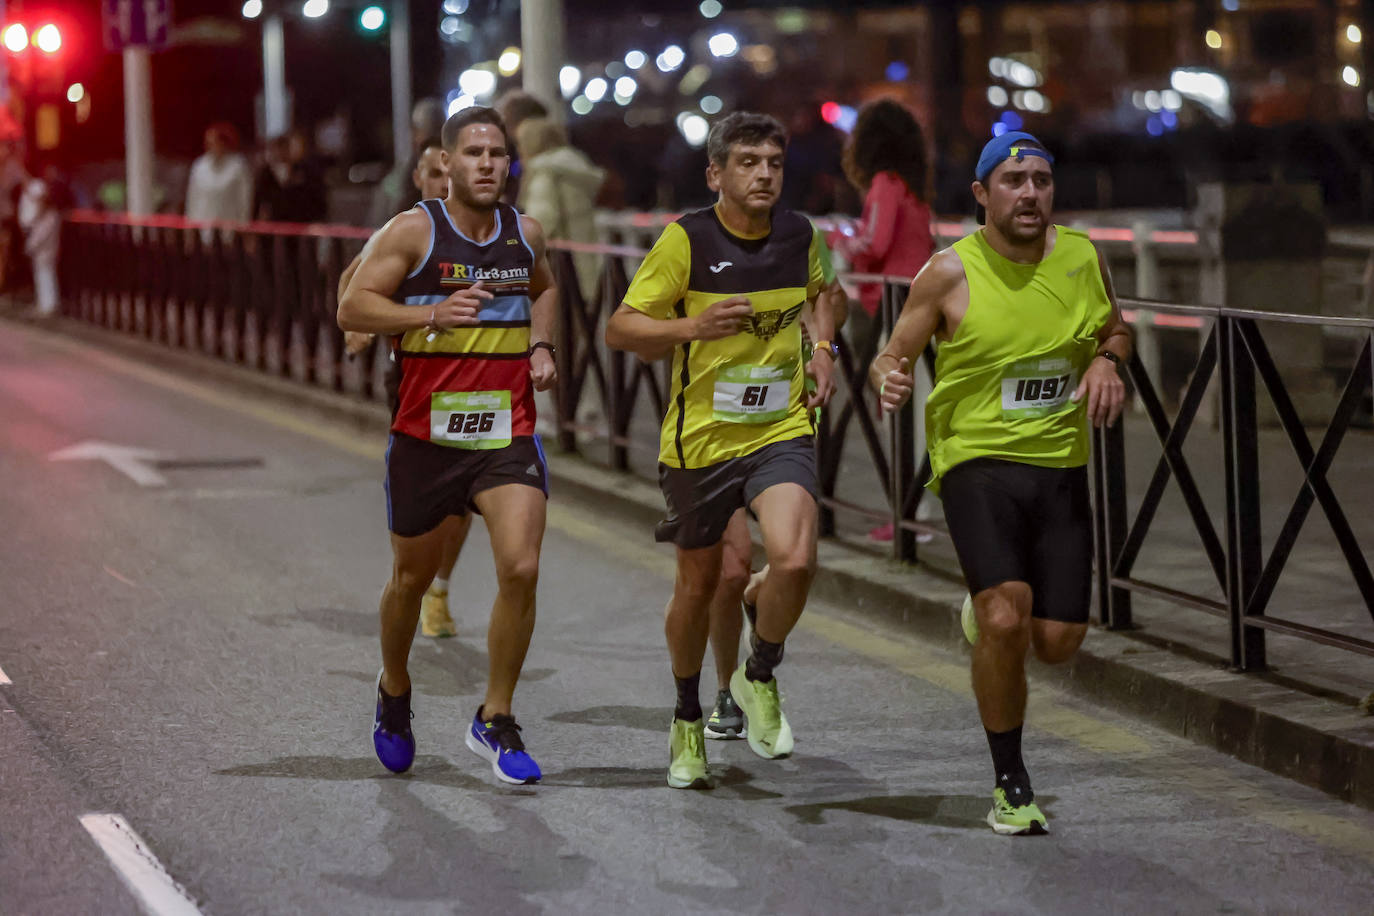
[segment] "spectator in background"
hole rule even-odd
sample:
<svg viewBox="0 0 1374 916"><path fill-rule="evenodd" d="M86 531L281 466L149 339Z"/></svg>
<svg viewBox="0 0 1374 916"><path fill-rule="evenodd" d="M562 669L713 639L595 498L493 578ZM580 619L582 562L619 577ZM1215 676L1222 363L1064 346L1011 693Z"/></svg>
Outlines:
<svg viewBox="0 0 1374 916"><path fill-rule="evenodd" d="M518 135L520 125L530 118L548 118L549 112L545 104L533 95L521 89L512 89L502 94L496 101L494 106L506 125L507 140L511 144L509 174L502 198L503 202L515 205L519 198L521 180L524 166Z"/></svg>
<svg viewBox="0 0 1374 916"><path fill-rule="evenodd" d="M231 124L221 122L210 126L205 133L205 153L194 161L190 170L186 198L186 217L191 220L245 222L250 219L253 200L252 173L247 158L238 151L239 135Z"/></svg>
<svg viewBox="0 0 1374 916"><path fill-rule="evenodd" d="M443 102L436 98L422 98L414 104L411 114L411 156L405 161L396 163L379 184L374 192L369 210L369 225L381 226L399 212L408 209L415 201L411 177L422 151L421 144L431 137L440 136L446 116Z"/></svg>
<svg viewBox="0 0 1374 916"><path fill-rule="evenodd" d="M830 233L828 240L833 250L839 252L856 272L914 277L933 253L934 243L931 228L931 211L927 202L930 191L927 151L923 132L911 112L893 99L880 99L866 104L860 111L852 134L843 151L843 166L850 181L864 196L863 212L857 224ZM863 315L852 314L854 340L866 340L878 315L882 293L881 284L865 283L857 288ZM873 540L891 541L894 529L891 522L869 531Z"/></svg>
<svg viewBox="0 0 1374 916"><path fill-rule="evenodd" d="M36 309L39 315L47 316L55 314L58 308L58 291L57 268L61 222L60 212L53 204L47 183L41 178L31 178L24 183L18 202L17 211L18 223L24 234L24 248L32 263Z"/></svg>
<svg viewBox="0 0 1374 916"><path fill-rule="evenodd" d="M290 175L290 166L288 144L285 134L269 139L264 150L263 161L255 174L253 214L254 219L266 221L281 221L285 206L285 191Z"/></svg>
<svg viewBox="0 0 1374 916"><path fill-rule="evenodd" d="M822 119L818 104L810 103L797 107L788 123L789 139L785 155L784 173L786 177L779 202L780 206L809 214L823 214L837 209L837 189L843 182L842 157L844 135Z"/></svg>
<svg viewBox="0 0 1374 916"><path fill-rule="evenodd" d="M288 133L286 139L286 153L287 159L286 180L281 191L280 211L276 218L283 221L301 223L316 223L325 221L328 209L327 196L322 166L313 152L309 137L303 130L295 129Z"/></svg>
<svg viewBox="0 0 1374 916"><path fill-rule="evenodd" d="M927 154L923 132L911 112L893 99L879 99L861 108L853 133L843 151L843 166L850 181L864 196L862 216L848 231L832 231L828 240L833 250L841 253L855 272L914 277L933 252ZM876 317L881 302L882 286L869 283L859 285L859 301L868 318Z"/></svg>
<svg viewBox="0 0 1374 916"><path fill-rule="evenodd" d="M516 142L523 155L523 176L518 197L518 208L542 224L547 239L594 243L598 240L594 212L595 200L607 173L592 163L585 154L571 146L562 127L544 117L533 117L523 121L516 131ZM578 253L574 257L579 287L586 301L594 299L599 283L600 259L596 254Z"/></svg>

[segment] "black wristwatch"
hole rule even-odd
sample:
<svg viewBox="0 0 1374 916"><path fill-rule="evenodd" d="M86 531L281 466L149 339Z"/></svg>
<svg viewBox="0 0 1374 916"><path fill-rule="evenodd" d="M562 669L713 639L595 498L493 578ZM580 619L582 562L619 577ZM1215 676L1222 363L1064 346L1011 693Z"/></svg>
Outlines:
<svg viewBox="0 0 1374 916"><path fill-rule="evenodd" d="M547 341L540 341L532 344L530 348L530 352L531 356L535 349L547 349L551 356L556 353L555 345Z"/></svg>
<svg viewBox="0 0 1374 916"><path fill-rule="evenodd" d="M1111 351L1104 350L1097 353L1096 356L1107 359L1108 360L1118 367L1121 365L1121 360L1118 355Z"/></svg>

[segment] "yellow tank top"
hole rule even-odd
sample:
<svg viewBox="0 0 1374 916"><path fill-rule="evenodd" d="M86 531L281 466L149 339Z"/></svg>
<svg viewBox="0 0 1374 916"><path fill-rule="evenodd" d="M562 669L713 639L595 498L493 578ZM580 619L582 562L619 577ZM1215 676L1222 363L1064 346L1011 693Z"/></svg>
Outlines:
<svg viewBox="0 0 1374 916"><path fill-rule="evenodd" d="M1096 250L1084 232L1056 225L1057 239L1049 255L1037 264L1014 263L991 248L980 229L952 246L962 262L969 290L969 306L952 339L939 345L935 370L935 385L926 406L926 432L932 467L931 489L938 492L941 477L958 463L982 456L1048 467L1077 467L1088 462L1089 442L1085 403L1068 400L1097 351L1097 334L1110 318L1111 307L1100 271Z"/></svg>

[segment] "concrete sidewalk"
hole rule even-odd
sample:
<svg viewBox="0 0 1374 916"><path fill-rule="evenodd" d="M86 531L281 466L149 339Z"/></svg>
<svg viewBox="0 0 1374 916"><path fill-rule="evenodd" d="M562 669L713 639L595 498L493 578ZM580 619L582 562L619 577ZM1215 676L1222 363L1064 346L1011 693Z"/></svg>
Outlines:
<svg viewBox="0 0 1374 916"><path fill-rule="evenodd" d="M1233 673L1206 646L1190 639L1214 621L1188 611L1155 612L1141 601L1137 613L1148 621L1148 629L1123 633L1094 628L1074 662L1061 668L1032 667L1033 680L1050 680L1284 776L1312 785L1343 799L1374 808L1374 717L1361 711L1358 693L1374 686L1363 674L1364 657L1302 644L1331 655L1308 665L1284 663L1281 672L1250 676ZM946 646L964 646L957 612L965 590L943 547L937 541L921 564L906 566L884 558L851 531L822 542L815 591L826 600ZM222 362L62 319L43 322L52 332L79 338L164 370L242 388L345 422L361 434L383 435L389 419L385 407ZM657 486L643 476L613 472L584 458L553 450L549 454L555 497L560 489L578 489L608 509L643 522L646 540L663 509ZM1140 568L1181 588L1179 566L1206 570L1195 536L1188 544L1187 517L1166 499L1155 525L1165 546ZM1138 419L1128 423L1128 454L1153 461L1152 435ZM1338 469L1357 489L1343 489L1332 470L1337 492L1356 492L1372 450L1347 442L1344 450L1360 452L1352 466ZM850 487L863 487L861 465L872 466L853 448L844 468L855 465ZM1343 688L1306 676L1332 666L1346 677ZM1205 431L1187 450L1205 456L1211 451ZM1269 643L1286 651L1299 641L1274 638ZM1374 512L1352 520L1358 530L1369 525ZM1137 463L1133 491L1146 476ZM1211 492L1206 475L1198 474L1203 493Z"/></svg>

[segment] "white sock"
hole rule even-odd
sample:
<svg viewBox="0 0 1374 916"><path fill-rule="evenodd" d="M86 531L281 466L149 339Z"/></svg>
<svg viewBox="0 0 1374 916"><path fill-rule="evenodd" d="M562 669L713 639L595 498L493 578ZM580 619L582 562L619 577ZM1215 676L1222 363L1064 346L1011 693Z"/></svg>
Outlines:
<svg viewBox="0 0 1374 916"><path fill-rule="evenodd" d="M446 578L435 577L432 581L431 590L437 593L447 593L449 580Z"/></svg>

